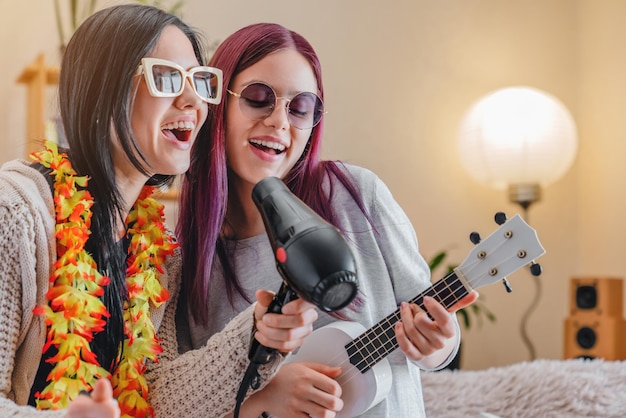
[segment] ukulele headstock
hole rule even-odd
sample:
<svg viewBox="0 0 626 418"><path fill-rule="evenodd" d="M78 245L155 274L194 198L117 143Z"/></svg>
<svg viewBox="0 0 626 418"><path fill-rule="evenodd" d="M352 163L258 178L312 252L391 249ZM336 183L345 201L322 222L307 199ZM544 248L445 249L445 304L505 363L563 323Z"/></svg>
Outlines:
<svg viewBox="0 0 626 418"><path fill-rule="evenodd" d="M506 277L524 266L530 265L531 274L538 276L542 272L539 264L535 263L535 259L546 253L538 239L536 231L525 222L519 214L507 220L503 212L498 212L495 217L496 221L500 226L485 239L481 240L479 235L474 232L470 235L470 240L476 245L461 264L454 271L469 289L476 289L503 280L508 291L510 291Z"/></svg>

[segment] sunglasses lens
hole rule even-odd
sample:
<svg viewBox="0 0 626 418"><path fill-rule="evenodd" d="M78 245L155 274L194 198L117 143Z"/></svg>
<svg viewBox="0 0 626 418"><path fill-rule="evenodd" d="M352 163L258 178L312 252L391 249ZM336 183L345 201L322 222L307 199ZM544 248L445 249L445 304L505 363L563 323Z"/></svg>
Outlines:
<svg viewBox="0 0 626 418"><path fill-rule="evenodd" d="M181 92L184 80L183 75L178 69L165 65L153 65L151 73L156 88L160 93L169 94L175 94Z"/></svg>
<svg viewBox="0 0 626 418"><path fill-rule="evenodd" d="M293 97L289 103L288 110L289 122L295 127L299 129L308 129L316 126L319 122L323 113L323 105L321 99L315 94L307 92L302 92Z"/></svg>
<svg viewBox="0 0 626 418"><path fill-rule="evenodd" d="M253 120L261 120L270 116L276 107L277 98L272 88L266 84L260 83L253 83L244 88L239 95L239 103L242 113L247 117ZM290 124L296 128L301 129L310 129L318 124L324 112L322 100L315 94L308 92L304 92L296 95L290 100L288 105L287 114Z"/></svg>
<svg viewBox="0 0 626 418"><path fill-rule="evenodd" d="M259 83L253 83L244 88L241 93L239 102L242 112L251 119L256 120L260 120L266 118L272 113L276 103L276 97L273 90L267 85Z"/></svg>
<svg viewBox="0 0 626 418"><path fill-rule="evenodd" d="M145 73L148 79L148 83L152 95L158 97L176 97L182 94L188 77L193 83L193 88L196 93L201 99L210 103L218 103L221 96L221 76L218 70L214 69L210 71L207 67L196 67L186 72L174 65L170 65L160 60L145 58L142 62L143 68L147 69Z"/></svg>
<svg viewBox="0 0 626 418"><path fill-rule="evenodd" d="M206 71L198 71L193 74L193 81L195 89L198 95L202 98L206 100L212 100L217 98L218 92L218 78L216 74Z"/></svg>

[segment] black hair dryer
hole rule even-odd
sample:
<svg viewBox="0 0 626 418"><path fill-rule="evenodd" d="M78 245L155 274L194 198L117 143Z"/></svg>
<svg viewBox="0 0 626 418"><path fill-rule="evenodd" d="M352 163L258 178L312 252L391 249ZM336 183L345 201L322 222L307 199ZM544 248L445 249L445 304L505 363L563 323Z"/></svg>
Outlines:
<svg viewBox="0 0 626 418"><path fill-rule="evenodd" d="M292 193L278 177L268 177L256 184L252 192L252 198L260 212L275 256L277 268L283 279L283 284L268 308L268 312L280 313L283 305L298 297L312 303L325 312L332 312L346 307L357 295L358 285L355 260L351 251L338 229L324 220L309 207ZM274 351L261 345L254 338L250 348L249 359L258 364L265 364L269 362Z"/></svg>

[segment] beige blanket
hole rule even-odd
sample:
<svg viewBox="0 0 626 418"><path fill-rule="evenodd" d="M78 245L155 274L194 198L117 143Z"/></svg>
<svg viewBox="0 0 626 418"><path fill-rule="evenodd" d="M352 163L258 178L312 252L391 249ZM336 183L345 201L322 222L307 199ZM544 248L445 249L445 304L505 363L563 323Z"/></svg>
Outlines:
<svg viewBox="0 0 626 418"><path fill-rule="evenodd" d="M604 418L626 418L626 361L577 360L541 360L519 363L508 366L475 371L456 371L422 372L422 380L425 405L428 418L565 418L591 417Z"/></svg>

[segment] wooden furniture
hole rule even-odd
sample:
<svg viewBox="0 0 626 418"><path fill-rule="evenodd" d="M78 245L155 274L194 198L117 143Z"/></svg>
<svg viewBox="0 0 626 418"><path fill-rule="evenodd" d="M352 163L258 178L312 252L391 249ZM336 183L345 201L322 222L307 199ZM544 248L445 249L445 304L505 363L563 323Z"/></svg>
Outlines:
<svg viewBox="0 0 626 418"><path fill-rule="evenodd" d="M27 85L27 110L26 151L26 155L41 148L41 142L46 138L46 87L57 85L59 78L59 69L55 66L46 66L44 54L40 54L34 61L23 70L17 81L19 83L23 83Z"/></svg>
<svg viewBox="0 0 626 418"><path fill-rule="evenodd" d="M29 154L40 149L43 142L47 138L46 125L49 118L46 111L47 105L49 102L47 98L47 88L51 86L56 86L59 81L59 67L46 65L44 54L40 54L32 63L25 68L16 81L27 85L27 104L26 155L27 159ZM172 187L170 190L158 193L157 198L164 200L177 200L179 192L178 187Z"/></svg>

